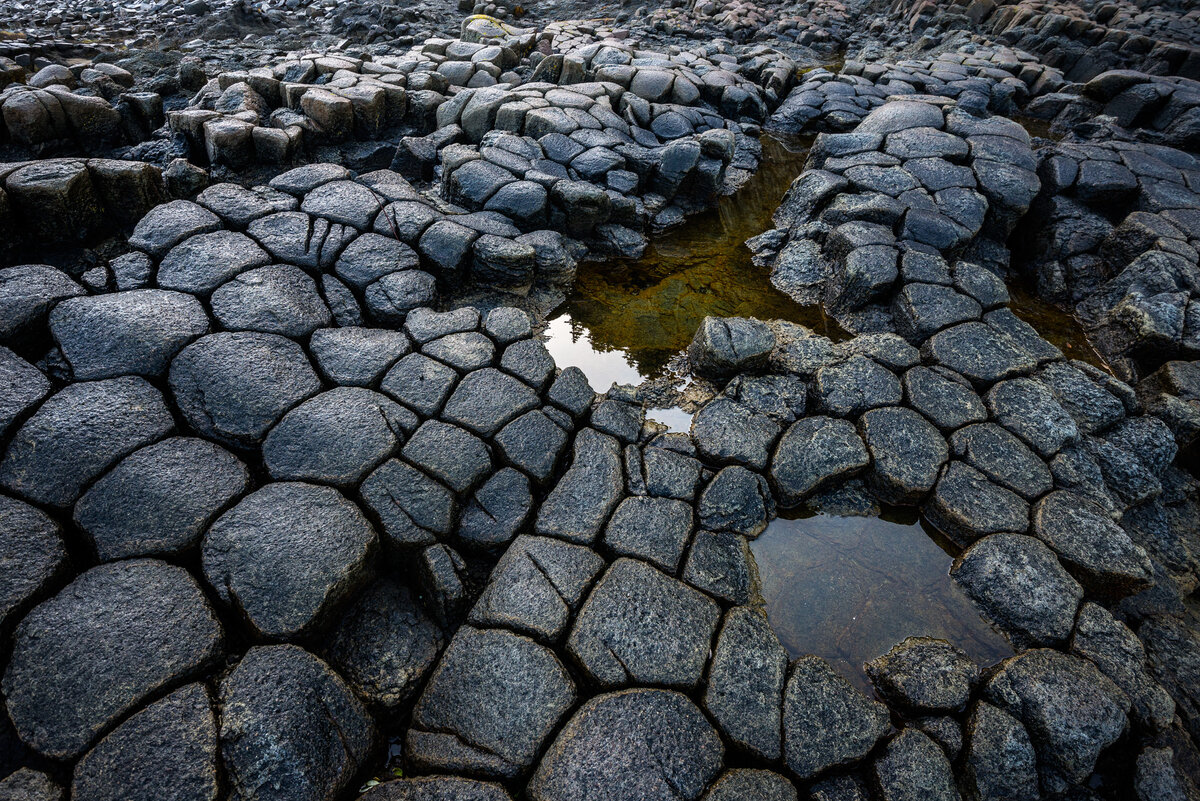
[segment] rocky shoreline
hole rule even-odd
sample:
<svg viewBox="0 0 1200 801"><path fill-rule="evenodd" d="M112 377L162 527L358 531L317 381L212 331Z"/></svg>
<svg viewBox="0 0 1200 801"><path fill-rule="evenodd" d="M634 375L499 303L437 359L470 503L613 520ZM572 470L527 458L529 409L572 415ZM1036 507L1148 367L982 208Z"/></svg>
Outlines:
<svg viewBox="0 0 1200 801"><path fill-rule="evenodd" d="M197 800L377 801L651 799L866 801L1076 799L1195 801L1200 791L1200 82L1200 14L1183 2L701 2L614 6L461 4L166 2L133 9L28 0L11 10L0 59L0 801ZM760 166L766 134L806 142L807 160L765 229L747 242L757 268L799 306L819 308L849 334L837 342L793 321L708 316L666 380L597 389L578 365L557 363L545 344L546 315L570 290L579 263L638 259L654 238L736 194ZM946 540L951 580L1012 647L1010 659L980 665L954 644L918 631L863 665L865 694L821 656L789 653L772 627L750 545L780 513L878 514L881 506L911 508ZM1105 367L1073 357L1018 314L1016 285L1075 315ZM647 417L647 405L685 407L691 430L675 432Z"/></svg>

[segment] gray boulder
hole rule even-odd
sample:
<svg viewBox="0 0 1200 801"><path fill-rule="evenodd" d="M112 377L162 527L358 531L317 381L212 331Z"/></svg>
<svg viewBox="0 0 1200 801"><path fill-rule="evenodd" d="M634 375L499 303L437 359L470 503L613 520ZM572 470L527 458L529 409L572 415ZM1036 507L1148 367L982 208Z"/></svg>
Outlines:
<svg viewBox="0 0 1200 801"><path fill-rule="evenodd" d="M416 693L433 667L445 643L444 632L425 612L410 589L393 578L385 578L369 586L346 610L332 630L325 654L330 663L341 672L347 683L362 697L390 713L399 711Z"/></svg>
<svg viewBox="0 0 1200 801"><path fill-rule="evenodd" d="M209 318L202 305L191 295L152 289L146 289L88 297L67 299L56 306L49 316L50 330L71 367L75 380L92 380L124 375L156 376L165 372L173 356L192 340L208 332Z"/></svg>
<svg viewBox="0 0 1200 801"><path fill-rule="evenodd" d="M759 474L738 465L722 468L702 491L696 507L700 526L711 531L730 531L749 537L754 537L763 532L775 512L774 499L766 479ZM648 489L652 483L652 458L656 451L666 454L670 452L647 448L645 461Z"/></svg>
<svg viewBox="0 0 1200 801"><path fill-rule="evenodd" d="M196 546L210 521L250 487L250 475L246 466L234 456L215 444L196 438L174 437L138 450L124 459L94 484L78 501L74 510L74 521L90 538L101 561L140 556L180 553Z"/></svg>
<svg viewBox="0 0 1200 801"><path fill-rule="evenodd" d="M123 377L69 385L47 400L15 433L0 464L0 484L10 491L37 502L63 507L75 501L86 485L123 456L166 436L174 428L174 421L160 392L140 377Z"/></svg>
<svg viewBox="0 0 1200 801"><path fill-rule="evenodd" d="M742 768L728 770L715 781L703 797L703 801L799 801L798 793L792 784L786 777L768 770Z"/></svg>
<svg viewBox="0 0 1200 801"><path fill-rule="evenodd" d="M414 709L405 749L409 760L423 770L473 773L496 778L513 779L532 767L544 743L576 701L575 685L553 651L527 638L504 630L462 627L451 641Z"/></svg>
<svg viewBox="0 0 1200 801"><path fill-rule="evenodd" d="M862 415L859 425L861 433L871 457L871 465L866 475L868 485L882 502L915 505L933 488L943 464L949 457L949 449L941 433L920 414L904 407L886 407L871 410Z"/></svg>
<svg viewBox="0 0 1200 801"><path fill-rule="evenodd" d="M51 392L51 384L44 374L36 367L30 364L7 348L0 347L0 385L6 389L0 399L0 438L4 437L15 422L27 412L43 400Z"/></svg>
<svg viewBox="0 0 1200 801"><path fill-rule="evenodd" d="M780 435L780 427L770 418L734 401L723 398L719 398L702 408L693 418L690 431L696 447L702 457L720 464L740 464L761 471L766 468L771 448Z"/></svg>
<svg viewBox="0 0 1200 801"><path fill-rule="evenodd" d="M399 459L388 459L361 483L360 492L365 507L371 511L380 524L383 536L390 545L401 548L430 544L452 532L458 507L454 493L443 484Z"/></svg>
<svg viewBox="0 0 1200 801"><path fill-rule="evenodd" d="M870 458L866 447L851 422L818 416L800 419L785 432L771 460L770 477L781 505L788 507L797 505L819 489L857 474L869 464Z"/></svg>
<svg viewBox="0 0 1200 801"><path fill-rule="evenodd" d="M635 797L647 801L696 801L721 768L724 750L719 737L702 713L687 697L677 692L655 689L632 689L593 697L573 715L545 754L527 789L532 801L573 801L584 798L594 801L621 801Z"/></svg>
<svg viewBox="0 0 1200 801"><path fill-rule="evenodd" d="M280 481L310 481L348 487L357 485L365 475L385 460L398 446L405 433L416 428L418 418L414 414L380 393L357 387L338 387L307 400L286 414L267 436L262 447L263 462L273 479Z"/></svg>
<svg viewBox="0 0 1200 801"><path fill-rule="evenodd" d="M190 237L174 247L163 258L158 268L156 279L159 287L206 297L220 286L245 271L270 264L272 258L256 243L245 234L222 230Z"/></svg>
<svg viewBox="0 0 1200 801"><path fill-rule="evenodd" d="M23 742L43 754L60 760L78 757L106 729L153 694L181 683L215 665L224 653L222 629L197 582L183 569L152 560L134 560L96 566L82 574L64 590L29 613L15 631L11 658L3 678L3 690L10 717Z"/></svg>
<svg viewBox="0 0 1200 801"><path fill-rule="evenodd" d="M0 270L0 341L8 341L14 338L30 334L44 323L52 308L61 300L86 294L85 290L65 273L48 265L18 265Z"/></svg>
<svg viewBox="0 0 1200 801"><path fill-rule="evenodd" d="M987 419L987 410L980 398L962 377L948 371L940 372L920 365L907 371L902 379L907 403L923 415L944 432L950 432L971 423L982 422Z"/></svg>
<svg viewBox="0 0 1200 801"><path fill-rule="evenodd" d="M314 280L300 268L290 265L271 265L242 272L215 290L210 301L214 316L228 331L255 331L297 338L306 337L318 328L329 326L333 321L331 312L319 294Z"/></svg>
<svg viewBox="0 0 1200 801"><path fill-rule="evenodd" d="M83 801L158 801L165 796L183 801L216 801L219 791L217 730L208 690L200 682L185 686L131 716L97 743L75 766L71 789L71 797Z"/></svg>
<svg viewBox="0 0 1200 801"><path fill-rule="evenodd" d="M1047 495L1033 507L1033 533L1057 553L1064 566L1090 591L1109 597L1124 597L1148 588L1153 585L1153 572L1150 560L1143 549L1130 540L1128 534L1109 517L1099 505L1075 493L1060 489Z"/></svg>
<svg viewBox="0 0 1200 801"><path fill-rule="evenodd" d="M202 565L206 579L222 601L239 610L253 630L267 637L285 638L302 636L323 625L336 608L366 582L370 573L370 560L377 545L377 534L358 508L333 488L290 482L269 484L247 496L213 523L202 543Z"/></svg>
<svg viewBox="0 0 1200 801"><path fill-rule="evenodd" d="M7 631L28 606L68 570L68 556L59 525L41 510L17 500L0 496L0 629Z"/></svg>
<svg viewBox="0 0 1200 801"><path fill-rule="evenodd" d="M462 428L439 421L431 420L422 424L403 447L403 457L444 483L457 493L465 493L479 484L494 468L489 448L482 440Z"/></svg>
<svg viewBox="0 0 1200 801"><path fill-rule="evenodd" d="M883 753L873 764L872 777L884 801L959 801L959 795L949 759L939 746L925 734L915 729L906 728L888 743Z"/></svg>
<svg viewBox="0 0 1200 801"><path fill-rule="evenodd" d="M786 765L800 780L806 780L830 768L852 764L864 758L892 729L886 706L866 697L835 672L828 663L816 656L805 656L793 662L785 689L783 704L783 746Z"/></svg>
<svg viewBox="0 0 1200 801"><path fill-rule="evenodd" d="M1062 791L1066 786L1084 783L1095 769L1100 754L1124 734L1128 726L1129 699L1090 662L1049 649L1035 649L1005 660L983 688L988 701L1008 712L1025 725L1039 758L1043 788L1049 792Z"/></svg>
<svg viewBox="0 0 1200 801"><path fill-rule="evenodd" d="M982 801L1038 801L1041 797L1037 769L1037 757L1028 733L1020 722L1011 715L984 701L978 701L967 721L964 762L962 768L963 787L969 797L976 797Z"/></svg>
<svg viewBox="0 0 1200 801"><path fill-rule="evenodd" d="M347 327L317 329L309 340L309 349L320 373L330 382L344 386L374 386L394 363L409 353L412 344L402 332L381 329L351 326Z"/></svg>
<svg viewBox="0 0 1200 801"><path fill-rule="evenodd" d="M452 776L426 776L384 782L371 787L359 797L360 801L511 801L511 796L500 784Z"/></svg>
<svg viewBox="0 0 1200 801"><path fill-rule="evenodd" d="M992 482L982 473L962 461L950 461L943 471L932 494L925 503L924 510L931 522L952 539L962 545L966 545L981 537L1000 532L1024 533L1029 527L1029 506L1020 496Z"/></svg>
<svg viewBox="0 0 1200 801"><path fill-rule="evenodd" d="M186 348L174 359L169 376L169 383L176 403L185 419L197 432L226 444L247 447L260 443L267 432L289 409L320 390L320 383L302 349L295 343L277 335L247 332L223 332L206 336Z"/></svg>
<svg viewBox="0 0 1200 801"><path fill-rule="evenodd" d="M691 536L694 524L691 506L684 502L671 499L647 497L630 497L623 500L616 508L605 529L604 543L615 554L643 559L670 574L675 573Z"/></svg>
<svg viewBox="0 0 1200 801"><path fill-rule="evenodd" d="M624 490L624 476L620 447L616 439L589 428L578 432L575 439L572 464L544 500L538 512L535 524L536 533L556 537L583 544L592 544L621 498Z"/></svg>
<svg viewBox="0 0 1200 801"><path fill-rule="evenodd" d="M1042 457L1049 459L1064 446L1078 439L1079 433L1075 421L1058 402L1046 386L1032 379L1016 378L995 384L987 394L986 401L996 422L1011 431L1026 442Z"/></svg>
<svg viewBox="0 0 1200 801"><path fill-rule="evenodd" d="M765 760L776 760L780 758L782 698L788 660L787 653L772 630L763 611L745 606L737 606L726 613L708 674L703 702L706 709L729 740L736 745Z"/></svg>
<svg viewBox="0 0 1200 801"><path fill-rule="evenodd" d="M1062 643L1070 634L1083 590L1060 564L1052 551L1035 538L1019 534L1000 533L984 537L965 551L952 565L951 574L992 620L1002 627L1019 646L1034 644L1056 645Z"/></svg>
<svg viewBox="0 0 1200 801"><path fill-rule="evenodd" d="M962 650L944 640L925 637L908 637L884 655L866 663L865 669L879 693L891 702L914 711L929 712L955 712L964 708L969 699L971 690L979 675L979 669Z"/></svg>
<svg viewBox="0 0 1200 801"><path fill-rule="evenodd" d="M739 373L760 370L766 367L769 356L775 345L775 336L766 324L750 318L728 318L706 317L697 330L694 339L688 347L688 354L693 370L700 375L717 378L726 377Z"/></svg>
<svg viewBox="0 0 1200 801"><path fill-rule="evenodd" d="M567 642L567 651L588 675L604 687L618 687L632 683L694 688L700 683L720 614L718 606L703 594L640 561L623 558L615 561L598 581L577 616Z"/></svg>
<svg viewBox="0 0 1200 801"><path fill-rule="evenodd" d="M345 793L371 754L376 729L370 716L342 679L322 661L295 645L253 646L220 684L220 743L230 801L332 801Z"/></svg>
<svg viewBox="0 0 1200 801"><path fill-rule="evenodd" d="M1053 477L1045 462L1011 432L993 423L967 425L954 433L949 440L955 456L982 473L990 480L1030 501L1034 500L1050 491L1054 485Z"/></svg>

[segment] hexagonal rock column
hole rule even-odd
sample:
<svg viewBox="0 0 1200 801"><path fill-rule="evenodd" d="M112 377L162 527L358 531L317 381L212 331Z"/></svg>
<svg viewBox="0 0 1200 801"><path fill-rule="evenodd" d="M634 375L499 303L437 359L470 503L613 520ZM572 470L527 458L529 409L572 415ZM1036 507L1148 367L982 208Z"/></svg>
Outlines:
<svg viewBox="0 0 1200 801"><path fill-rule="evenodd" d="M60 593L32 610L17 628L11 659L2 683L10 717L24 742L44 754L61 760L79 756L101 732L153 693L202 673L223 655L223 631L199 586L185 570L154 560L136 560L102 565L85 572Z"/></svg>
<svg viewBox="0 0 1200 801"><path fill-rule="evenodd" d="M332 488L296 482L270 483L246 497L213 524L202 542L202 564L206 579L222 600L239 610L253 630L265 637L288 638L304 636L323 625L335 608L366 583L370 575L370 559L378 544L378 536L358 507Z"/></svg>
<svg viewBox="0 0 1200 801"><path fill-rule="evenodd" d="M231 801L331 801L347 789L369 754L375 735L374 723L354 694L324 662L295 645L252 647L220 684L220 742Z"/></svg>
<svg viewBox="0 0 1200 801"><path fill-rule="evenodd" d="M721 769L724 751L719 737L697 707L679 692L653 689L632 689L595 697L582 706L567 723L547 752L527 788L533 801L625 801L634 797L646 801L695 801Z"/></svg>
<svg viewBox="0 0 1200 801"><path fill-rule="evenodd" d="M462 627L455 636L416 705L407 739L406 753L413 764L424 770L441 770L512 779L531 768L543 743L576 700L575 685L553 652L525 637L503 630Z"/></svg>

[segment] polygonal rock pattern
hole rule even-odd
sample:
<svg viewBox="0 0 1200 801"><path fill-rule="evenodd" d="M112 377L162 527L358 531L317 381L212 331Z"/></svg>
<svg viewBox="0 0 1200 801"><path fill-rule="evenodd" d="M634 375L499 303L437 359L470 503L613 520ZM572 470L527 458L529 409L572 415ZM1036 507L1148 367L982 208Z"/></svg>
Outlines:
<svg viewBox="0 0 1200 801"><path fill-rule="evenodd" d="M926 735L914 729L906 728L888 743L883 753L873 764L873 778L880 789L881 795L887 801L904 801L922 799L933 801L957 801L959 797L949 759L939 746Z"/></svg>
<svg viewBox="0 0 1200 801"><path fill-rule="evenodd" d="M396 710L413 697L432 668L445 643L444 632L429 616L408 587L394 580L383 579L365 589L348 607L332 630L325 653L327 659L363 698L389 711Z"/></svg>
<svg viewBox="0 0 1200 801"><path fill-rule="evenodd" d="M160 392L142 379L131 376L69 385L47 400L15 434L0 464L0 486L33 501L65 507L77 498L86 484L123 456L168 434L175 424Z"/></svg>
<svg viewBox="0 0 1200 801"><path fill-rule="evenodd" d="M780 504L794 506L832 481L851 477L869 464L871 457L853 425L845 421L826 417L809 417L796 422L785 432L771 460L770 475L779 497Z"/></svg>
<svg viewBox="0 0 1200 801"><path fill-rule="evenodd" d="M1033 511L1033 533L1055 551L1064 565L1075 574L1088 590L1110 596L1123 596L1149 587L1152 582L1151 564L1144 550L1130 541L1127 534L1109 518L1097 504L1076 494L1065 491L1055 491L1039 501Z"/></svg>
<svg viewBox="0 0 1200 801"><path fill-rule="evenodd" d="M806 656L795 661L791 666L783 697L783 756L787 766L799 779L808 779L828 769L858 761L873 749L878 741L892 730L886 707L866 697L833 671L827 662L815 656Z"/></svg>
<svg viewBox="0 0 1200 801"><path fill-rule="evenodd" d="M767 760L779 759L781 736L780 724L784 683L787 666L787 654L760 611L739 605L726 613L709 670L704 700L705 708L732 742Z"/></svg>
<svg viewBox="0 0 1200 801"><path fill-rule="evenodd" d="M696 801L720 769L724 752L720 739L698 708L686 696L674 691L651 689L630 689L594 697L576 711L552 743L529 784L529 796L536 801L570 801L581 798L609 801L637 798L649 801Z"/></svg>
<svg viewBox="0 0 1200 801"><path fill-rule="evenodd" d="M326 801L345 791L369 755L375 735L374 723L360 702L336 673L317 657L294 645L252 647L219 685L221 752L232 799L271 799L299 801ZM263 754L274 754L276 758L264 760Z"/></svg>
<svg viewBox="0 0 1200 801"><path fill-rule="evenodd" d="M133 715L108 734L75 765L71 797L90 801L151 800L167 796L198 801L217 799L219 790L217 728L208 691L203 684L195 683L185 686Z"/></svg>
<svg viewBox="0 0 1200 801"><path fill-rule="evenodd" d="M74 520L89 536L101 561L135 556L176 553L195 546L214 517L249 488L250 472L239 459L215 444L196 438L175 437L143 448L126 457L92 486L75 505Z"/></svg>
<svg viewBox="0 0 1200 801"><path fill-rule="evenodd" d="M500 778L513 778L531 767L545 740L576 699L575 685L553 652L527 638L504 630L463 627L456 633L414 709L412 727L409 731L406 751L413 763L426 770L458 771Z"/></svg>
<svg viewBox="0 0 1200 801"><path fill-rule="evenodd" d="M198 584L183 569L152 560L133 560L98 566L82 574L64 590L29 613L17 628L11 660L4 675L3 688L9 714L23 741L48 756L63 759L80 755L105 729L152 694L211 668L223 653L223 631Z"/></svg>
<svg viewBox="0 0 1200 801"><path fill-rule="evenodd" d="M270 428L292 407L320 390L320 383L302 349L294 342L273 334L242 332L224 332L205 336L181 351L172 363L169 382L174 399L185 419L200 434L234 446L248 446L260 443Z"/></svg>
<svg viewBox="0 0 1200 801"><path fill-rule="evenodd" d="M297 482L282 482L267 485L249 495L218 519L204 536L201 558L206 579L222 600L240 612L255 630L269 637L295 637L325 623L333 610L367 581L370 573L370 560L379 538L358 507L332 488Z"/></svg>
<svg viewBox="0 0 1200 801"><path fill-rule="evenodd" d="M623 558L613 563L598 581L580 610L567 641L567 650L575 661L596 681L606 687L618 687L630 684L654 684L685 688L696 687L709 655L710 642L719 620L719 608L709 598L641 561Z"/></svg>
<svg viewBox="0 0 1200 801"><path fill-rule="evenodd" d="M886 698L907 708L931 712L953 712L964 707L969 699L972 687L978 676L978 669L965 653L945 640L911 637L894 647L886 654L866 664L865 667L875 686Z"/></svg>

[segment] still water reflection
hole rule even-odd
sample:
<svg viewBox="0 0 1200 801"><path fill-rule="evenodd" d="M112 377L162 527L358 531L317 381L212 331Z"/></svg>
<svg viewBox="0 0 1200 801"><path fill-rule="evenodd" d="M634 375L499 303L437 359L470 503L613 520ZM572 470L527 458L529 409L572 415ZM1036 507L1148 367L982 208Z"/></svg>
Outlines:
<svg viewBox="0 0 1200 801"><path fill-rule="evenodd" d="M591 262L580 265L571 296L549 324L547 345L559 364L579 366L600 392L614 383L635 383L664 375L668 361L687 346L704 316L746 316L794 321L840 339L846 335L816 307L800 307L769 283L769 270L753 265L745 240L772 228L771 216L794 178L801 173L810 141L786 145L764 136L762 166L735 195L721 199L716 208L690 218L685 224L653 240L640 260Z"/></svg>
<svg viewBox="0 0 1200 801"><path fill-rule="evenodd" d="M870 690L862 665L910 635L941 637L963 649L983 667L1013 654L1012 648L1000 632L988 623L947 573L954 558L937 532L922 526L914 510L889 510L881 517L842 517L822 513L796 519L777 518L751 546L759 572L762 593L773 628L791 655L816 654L826 659L860 689Z"/></svg>

